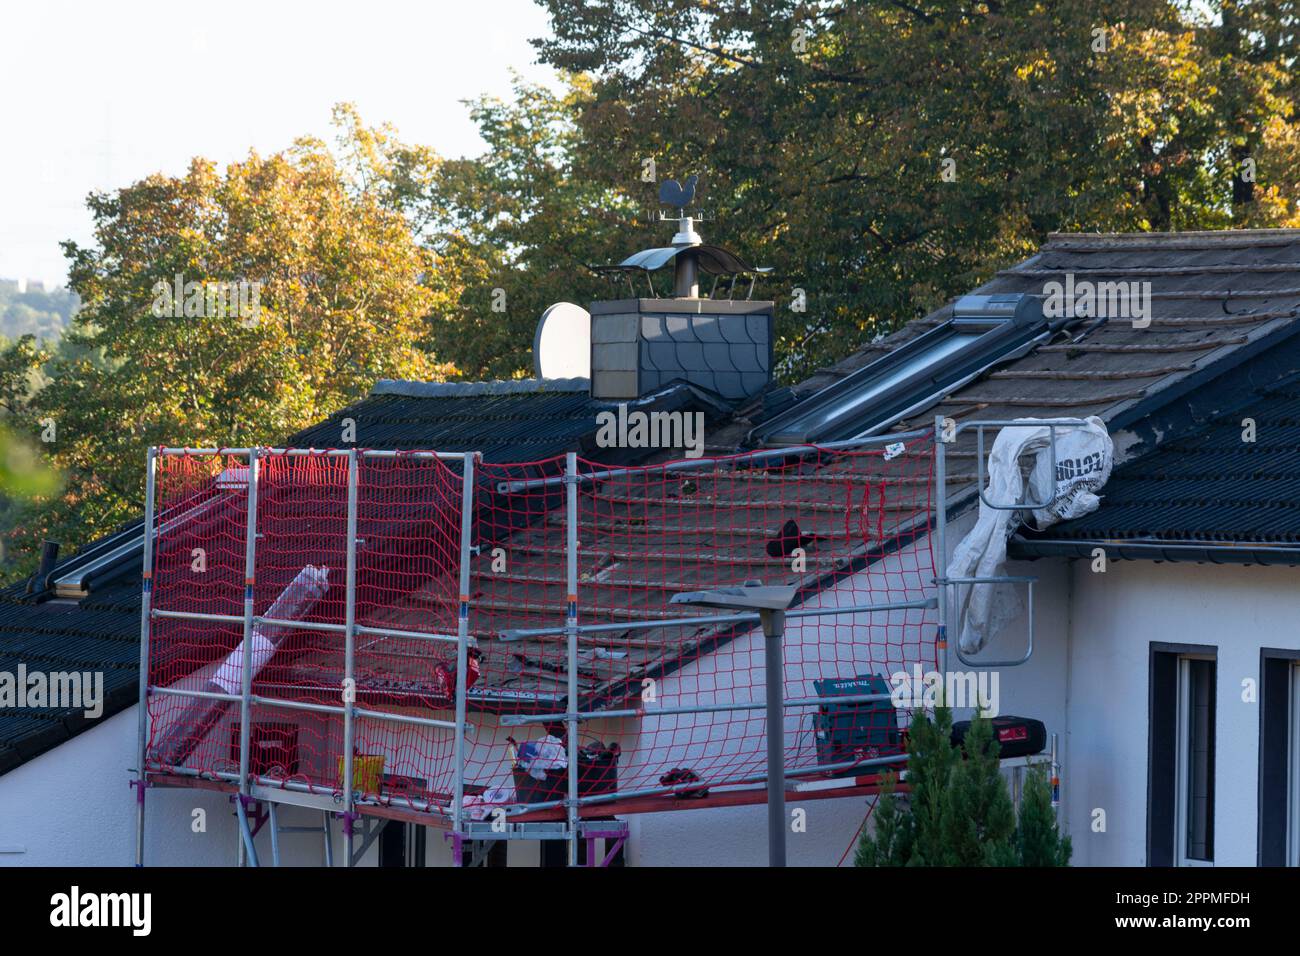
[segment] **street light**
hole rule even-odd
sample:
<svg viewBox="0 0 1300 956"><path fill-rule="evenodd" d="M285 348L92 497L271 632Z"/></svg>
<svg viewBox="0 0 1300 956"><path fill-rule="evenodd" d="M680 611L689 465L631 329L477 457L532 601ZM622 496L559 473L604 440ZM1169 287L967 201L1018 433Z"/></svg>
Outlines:
<svg viewBox="0 0 1300 956"><path fill-rule="evenodd" d="M741 586L675 594L669 603L696 605L742 611L758 611L765 639L766 715L769 867L786 866L785 813L783 669L783 641L786 612L798 589L794 586L766 586L756 582L748 582Z"/></svg>

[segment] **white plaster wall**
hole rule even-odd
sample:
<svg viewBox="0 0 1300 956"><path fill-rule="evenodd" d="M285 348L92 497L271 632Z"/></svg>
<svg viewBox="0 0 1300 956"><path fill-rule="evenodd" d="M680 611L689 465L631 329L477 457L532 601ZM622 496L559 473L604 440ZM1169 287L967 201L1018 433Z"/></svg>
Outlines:
<svg viewBox="0 0 1300 956"><path fill-rule="evenodd" d="M933 641L933 627L917 628L917 621L935 619L933 611L906 610L789 621L785 657L790 693L804 680L803 693L813 696L813 678L873 672L888 677L891 668L920 659L920 640ZM630 816L630 864L653 866L761 866L767 863L766 804L745 807L699 809ZM661 719L665 728L674 728L678 740L692 724L702 728L689 744L670 748L652 738L657 722L646 718L639 747L633 742L629 762L637 761L645 749L654 749L657 764L710 766L724 760L729 767L747 766L757 775L765 772L764 712L755 710L738 737L740 715L732 715L727 726L707 716ZM757 630L662 680L659 687L662 703L763 701L763 636ZM804 810L806 831L788 833L787 848L791 866L833 866L844 856L866 814L868 802L863 796L826 800L790 801L787 811ZM928 563L913 545L881 561L814 599L825 607L912 600L933 595ZM787 710L785 725L788 747L798 746L806 756L797 765L813 764L815 751L808 708ZM882 659L880 642L905 643ZM963 532L966 523L950 525L952 542ZM871 645L864 642L862 629L872 624ZM924 573L918 572L918 560L926 564Z"/></svg>
<svg viewBox="0 0 1300 956"><path fill-rule="evenodd" d="M1199 644L1217 648L1215 864L1252 866L1256 863L1259 704L1243 701L1243 679L1260 680L1260 647L1300 648L1298 573L1295 568L1112 561L1104 574L1092 573L1089 562L1074 561L1071 570L1073 597L1070 618L1071 655L1068 759L1064 779L1076 863L1083 865L1145 865L1149 658L1151 642ZM1095 834L1090 826L1094 808L1106 810L1106 832Z"/></svg>
<svg viewBox="0 0 1300 956"><path fill-rule="evenodd" d="M136 793L128 786L136 760L136 708L129 709L0 777L0 849L0 866L130 866L135 862ZM146 866L232 866L236 858L238 836L232 805L227 795L194 789L150 788L147 795L146 832ZM323 836L285 833L281 839L282 865L321 865L324 859ZM281 825L319 826L321 814L288 806L280 815ZM256 842L263 865L270 864L270 833L265 827ZM206 811L206 833L192 832L193 810ZM342 861L342 834L337 822L334 827L336 863ZM429 840L431 863L440 852L450 863L450 852ZM359 865L375 865L378 853L373 847Z"/></svg>

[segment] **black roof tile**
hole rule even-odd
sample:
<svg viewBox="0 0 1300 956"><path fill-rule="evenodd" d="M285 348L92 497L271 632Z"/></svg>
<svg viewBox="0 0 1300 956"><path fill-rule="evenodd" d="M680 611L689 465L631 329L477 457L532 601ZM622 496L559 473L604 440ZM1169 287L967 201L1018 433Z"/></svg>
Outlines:
<svg viewBox="0 0 1300 956"><path fill-rule="evenodd" d="M1291 382L1246 395L1227 413L1116 468L1102 492L1102 507L1089 515L1051 527L1040 534L1026 533L1014 543L1013 552L1025 557L1069 553L1051 542L1124 545L1151 544L1149 552L1129 551L1123 554L1177 561L1179 553L1159 546L1171 544L1225 545L1247 560L1251 544L1296 551L1290 558L1274 553L1274 560L1300 563L1300 383ZM1255 442L1243 441L1243 419L1255 421ZM1207 560L1203 551L1186 551L1187 559Z"/></svg>

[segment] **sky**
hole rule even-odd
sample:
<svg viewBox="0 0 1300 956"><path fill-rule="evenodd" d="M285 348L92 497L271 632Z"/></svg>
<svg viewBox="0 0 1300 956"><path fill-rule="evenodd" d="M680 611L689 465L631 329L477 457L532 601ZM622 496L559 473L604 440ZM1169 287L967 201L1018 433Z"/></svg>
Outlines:
<svg viewBox="0 0 1300 956"><path fill-rule="evenodd" d="M244 157L250 149L271 154L308 133L331 141L330 112L335 102L354 101L367 124L392 123L405 141L426 144L449 156L474 155L484 148L462 100L486 94L507 98L513 69L530 81L555 84L554 72L538 64L529 39L548 33L548 16L533 0L349 0L279 0L206 2L19 0L0 5L0 277L66 284L66 263L58 243L67 238L86 244L93 237L84 198L92 191L118 189L156 171L179 176L197 154L223 164Z"/></svg>

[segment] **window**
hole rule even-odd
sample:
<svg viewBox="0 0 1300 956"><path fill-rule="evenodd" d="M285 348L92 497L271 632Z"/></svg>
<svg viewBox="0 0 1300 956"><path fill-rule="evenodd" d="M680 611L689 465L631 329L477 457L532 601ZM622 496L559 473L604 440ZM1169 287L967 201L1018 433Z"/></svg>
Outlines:
<svg viewBox="0 0 1300 956"><path fill-rule="evenodd" d="M1153 645L1151 661L1148 839L1148 864L1155 866L1206 866L1214 862L1216 679L1216 661L1212 648Z"/></svg>
<svg viewBox="0 0 1300 956"><path fill-rule="evenodd" d="M1261 653L1260 750L1258 860L1261 866L1300 866L1300 651L1263 649Z"/></svg>
<svg viewBox="0 0 1300 956"><path fill-rule="evenodd" d="M776 445L847 439L879 430L984 372L996 363L1022 354L1061 323L1051 324L1043 317L1041 302L1035 295L1002 294L962 296L954 305L951 319L900 346L893 351L754 428L749 437L750 443Z"/></svg>
<svg viewBox="0 0 1300 956"><path fill-rule="evenodd" d="M1185 657L1179 660L1179 738L1177 754L1177 831L1180 866L1201 865L1213 862L1214 784L1214 716L1215 660Z"/></svg>

